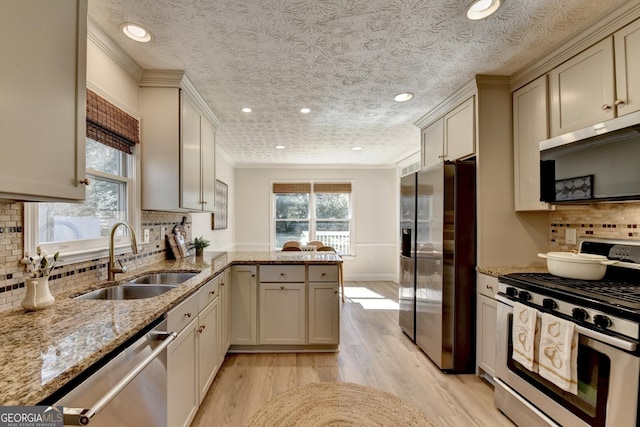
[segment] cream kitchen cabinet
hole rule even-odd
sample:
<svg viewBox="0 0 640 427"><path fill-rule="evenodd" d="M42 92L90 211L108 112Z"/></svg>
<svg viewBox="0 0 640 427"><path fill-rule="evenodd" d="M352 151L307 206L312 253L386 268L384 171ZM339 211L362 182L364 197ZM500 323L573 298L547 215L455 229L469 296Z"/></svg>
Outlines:
<svg viewBox="0 0 640 427"><path fill-rule="evenodd" d="M492 378L495 374L495 361L496 339L497 317L497 304L495 297L498 287L498 278L478 273L477 276L477 313L476 329L477 338L476 353L477 369L479 374L484 373Z"/></svg>
<svg viewBox="0 0 640 427"><path fill-rule="evenodd" d="M338 266L332 265L323 265L319 266L309 266L309 301L308 305L309 309L308 344L338 344L340 336L340 310L338 288L339 288L338 273Z"/></svg>
<svg viewBox="0 0 640 427"><path fill-rule="evenodd" d="M513 132L514 154L514 171L515 211L549 210L549 205L540 201L540 165L539 142L548 138L548 110L547 77L542 76L513 93Z"/></svg>
<svg viewBox="0 0 640 427"><path fill-rule="evenodd" d="M160 71L145 70L140 83L141 89L141 135L142 139L141 152L142 208L150 210L163 210L214 211L215 163L215 124L220 124L182 72Z"/></svg>
<svg viewBox="0 0 640 427"><path fill-rule="evenodd" d="M85 126L87 17L87 0L66 0L54 1L23 0L4 2L2 6L3 23L0 29L0 48L4 65L0 69L0 139L2 146L0 153L0 199L39 201L76 201L85 199Z"/></svg>
<svg viewBox="0 0 640 427"><path fill-rule="evenodd" d="M550 71L551 119L550 135L556 136L640 110L640 53L640 22L636 21L621 29L612 36L603 40Z"/></svg>
<svg viewBox="0 0 640 427"><path fill-rule="evenodd" d="M230 347L231 343L231 282L231 269L228 267L220 277L219 283L220 305L220 325L219 329L220 341L219 349L220 353L220 358L221 364L224 360L224 358Z"/></svg>
<svg viewBox="0 0 640 427"><path fill-rule="evenodd" d="M475 97L472 96L439 119L423 129L422 134L422 167L426 168L443 161L451 161L469 156L475 153Z"/></svg>
<svg viewBox="0 0 640 427"><path fill-rule="evenodd" d="M198 405L202 402L220 367L222 362L219 349L219 326L220 314L219 297L216 295L212 302L211 302L198 314L197 337L198 392Z"/></svg>
<svg viewBox="0 0 640 427"><path fill-rule="evenodd" d="M257 345L257 266L232 266L231 305L231 328L230 345Z"/></svg>
<svg viewBox="0 0 640 427"><path fill-rule="evenodd" d="M265 265L260 267L259 275L260 279L260 292L259 303L260 317L259 326L260 344L290 344L297 345L306 343L306 298L305 265Z"/></svg>

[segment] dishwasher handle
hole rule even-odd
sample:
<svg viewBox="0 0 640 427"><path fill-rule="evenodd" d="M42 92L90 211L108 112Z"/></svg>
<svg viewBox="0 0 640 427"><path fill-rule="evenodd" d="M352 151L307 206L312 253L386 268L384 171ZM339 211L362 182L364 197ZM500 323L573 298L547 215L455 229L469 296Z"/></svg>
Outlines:
<svg viewBox="0 0 640 427"><path fill-rule="evenodd" d="M75 408L63 407L64 425L84 426L90 424L92 418L99 412L134 379L143 370L176 339L178 333L174 332L163 333L157 334L156 339L163 341L150 355L143 360L130 371L115 385L108 391L90 408Z"/></svg>

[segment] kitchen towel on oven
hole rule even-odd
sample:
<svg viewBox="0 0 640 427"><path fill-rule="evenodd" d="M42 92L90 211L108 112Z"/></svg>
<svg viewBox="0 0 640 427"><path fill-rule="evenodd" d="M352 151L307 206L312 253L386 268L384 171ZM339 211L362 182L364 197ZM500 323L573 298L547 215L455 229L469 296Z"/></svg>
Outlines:
<svg viewBox="0 0 640 427"><path fill-rule="evenodd" d="M513 306L512 339L513 347L512 359L520 363L527 369L536 373L538 367L536 355L536 331L537 315L538 311L534 308L515 302L514 301Z"/></svg>
<svg viewBox="0 0 640 427"><path fill-rule="evenodd" d="M562 389L571 393L577 394L577 348L578 334L575 330L575 324L570 322L545 313L540 313L541 317L541 322L539 356L539 374Z"/></svg>

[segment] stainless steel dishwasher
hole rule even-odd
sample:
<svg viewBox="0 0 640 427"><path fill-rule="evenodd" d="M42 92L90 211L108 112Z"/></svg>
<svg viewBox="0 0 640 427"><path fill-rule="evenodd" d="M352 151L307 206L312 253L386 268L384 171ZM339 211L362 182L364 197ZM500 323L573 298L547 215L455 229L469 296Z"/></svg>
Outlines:
<svg viewBox="0 0 640 427"><path fill-rule="evenodd" d="M167 426L167 347L175 338L177 334L167 331L167 320L163 319L149 329L133 341L102 366L77 385L72 385L72 389L54 404L64 406L64 425L119 426Z"/></svg>

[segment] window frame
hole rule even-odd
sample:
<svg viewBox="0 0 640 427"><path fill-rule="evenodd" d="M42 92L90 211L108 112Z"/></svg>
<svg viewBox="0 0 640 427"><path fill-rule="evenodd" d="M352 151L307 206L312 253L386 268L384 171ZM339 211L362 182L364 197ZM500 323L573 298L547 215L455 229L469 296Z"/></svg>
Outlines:
<svg viewBox="0 0 640 427"><path fill-rule="evenodd" d="M50 254L60 251L61 260L58 265L65 265L107 257L109 253L109 237L72 241L54 242L39 244L39 225L38 202L24 202L24 252L35 253L38 246ZM139 208L140 192L140 186L136 177L140 164L138 152L138 146L134 146L133 154L126 156L127 160L125 166L126 176L116 176L90 168L85 169L85 174L124 183L126 187L126 221L132 225L137 235L140 235L140 212ZM130 239L128 235L116 235L114 240L115 254L121 254L130 251Z"/></svg>
<svg viewBox="0 0 640 427"><path fill-rule="evenodd" d="M276 236L276 223L278 220L276 217L276 205L275 200L277 193L273 192L273 183L292 184L310 184L309 199L309 217L307 221L309 222L309 240L316 240L316 225L318 221L337 221L348 222L349 226L349 252L341 254L343 256L355 256L355 250L354 239L355 233L354 210L355 205L353 188L355 187L353 180L272 180L270 183L270 208L271 212L270 231L270 242L269 246L271 251L278 251L275 244ZM334 220L320 219L316 218L316 193L314 190L314 185L319 183L324 184L344 184L349 183L352 189L349 195L349 217L345 220ZM318 192L323 194L328 192Z"/></svg>

